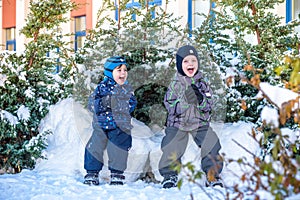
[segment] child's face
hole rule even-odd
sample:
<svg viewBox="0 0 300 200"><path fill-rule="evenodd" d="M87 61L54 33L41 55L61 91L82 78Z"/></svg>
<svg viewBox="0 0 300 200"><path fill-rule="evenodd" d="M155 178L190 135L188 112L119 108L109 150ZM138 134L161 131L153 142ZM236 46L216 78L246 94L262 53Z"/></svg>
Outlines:
<svg viewBox="0 0 300 200"><path fill-rule="evenodd" d="M182 68L184 73L189 77L193 77L196 73L198 69L198 61L196 57L197 56L191 55L189 55L185 57L182 62Z"/></svg>
<svg viewBox="0 0 300 200"><path fill-rule="evenodd" d="M124 84L127 78L128 72L127 74L127 69L126 64L125 66L124 64L114 69L112 73L113 75L113 77L117 84L122 85Z"/></svg>

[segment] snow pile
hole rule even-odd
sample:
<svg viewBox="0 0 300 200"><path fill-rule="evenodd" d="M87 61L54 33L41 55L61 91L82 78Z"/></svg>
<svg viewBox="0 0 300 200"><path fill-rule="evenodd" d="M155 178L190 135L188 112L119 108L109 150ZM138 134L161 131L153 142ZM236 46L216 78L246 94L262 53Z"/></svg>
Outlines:
<svg viewBox="0 0 300 200"><path fill-rule="evenodd" d="M68 174L72 174L76 171L82 171L83 167L84 146L88 140L91 134L92 130L91 123L92 115L79 104L74 102L74 100L70 98L64 100L60 102L55 106L51 106L48 114L41 124L40 128L41 128L40 132L50 130L54 133L48 137L48 147L45 153L48 160L42 160L36 165L36 170L52 170L56 173Z"/></svg>
<svg viewBox="0 0 300 200"><path fill-rule="evenodd" d="M297 97L299 97L299 94L288 89L282 88L275 86L270 85L269 83L263 82L264 83L260 83L260 87L263 92L268 95L269 98L280 108L281 108L282 104L291 100L296 100ZM296 106L295 104L295 109L298 108L297 104ZM260 95L261 95L261 93L257 94ZM300 104L300 101L299 102Z"/></svg>

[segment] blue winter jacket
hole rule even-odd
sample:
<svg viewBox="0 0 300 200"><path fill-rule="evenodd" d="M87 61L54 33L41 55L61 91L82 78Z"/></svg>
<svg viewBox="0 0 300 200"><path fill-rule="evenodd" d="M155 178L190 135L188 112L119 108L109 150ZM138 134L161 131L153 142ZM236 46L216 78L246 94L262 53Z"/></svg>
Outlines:
<svg viewBox="0 0 300 200"><path fill-rule="evenodd" d="M121 128L124 131L130 130L132 128L131 121L131 117L130 113L133 112L137 104L137 101L132 88L127 82L122 85L118 85L112 78L105 77L104 80L99 83L94 92L89 99L89 110L94 113L94 122L97 122L101 128L107 130L114 129L117 127Z"/></svg>

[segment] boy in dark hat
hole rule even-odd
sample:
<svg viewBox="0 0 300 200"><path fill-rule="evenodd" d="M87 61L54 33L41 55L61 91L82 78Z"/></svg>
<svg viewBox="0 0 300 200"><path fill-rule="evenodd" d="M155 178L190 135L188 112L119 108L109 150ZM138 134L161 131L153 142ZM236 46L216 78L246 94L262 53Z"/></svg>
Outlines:
<svg viewBox="0 0 300 200"><path fill-rule="evenodd" d="M132 129L130 113L135 109L137 102L133 92L133 90L127 81L127 64L124 58L119 56L115 56L108 58L104 65L104 80L99 83L89 100L89 109L94 113L93 120L93 133L85 148L84 164L87 174L84 178L84 183L98 185L99 181L98 175L100 170L103 168L103 158L104 150L107 149L108 157L108 167L111 173L111 177L110 184L117 185L123 185L125 178L123 174L127 164L128 152L132 144L131 129Z"/></svg>
<svg viewBox="0 0 300 200"><path fill-rule="evenodd" d="M178 177L178 173L172 169L174 162L181 162L181 158L185 151L188 141L189 133L191 134L195 142L201 149L201 167L207 176L206 186L223 186L219 175L222 171L223 163L219 153L221 147L218 137L209 124L210 120L210 114L212 107L212 92L209 86L203 79L202 75L199 71L199 60L197 51L193 46L187 45L178 49L176 56L176 62L177 72L168 88L167 92L164 99L164 104L168 111L167 125L161 146L163 154L159 163L159 170L164 179L162 183L163 188L169 188L177 186Z"/></svg>

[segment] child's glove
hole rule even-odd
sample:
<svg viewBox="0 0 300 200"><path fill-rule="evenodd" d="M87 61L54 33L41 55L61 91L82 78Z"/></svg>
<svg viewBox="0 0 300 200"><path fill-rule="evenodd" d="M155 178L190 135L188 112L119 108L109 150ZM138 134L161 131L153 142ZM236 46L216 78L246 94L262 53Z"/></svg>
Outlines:
<svg viewBox="0 0 300 200"><path fill-rule="evenodd" d="M192 86L188 86L187 90L185 91L185 95L188 103L191 104L199 104L197 103L201 104L203 100L203 96L200 92L196 85L194 84L190 85Z"/></svg>

